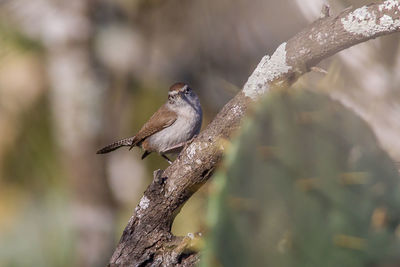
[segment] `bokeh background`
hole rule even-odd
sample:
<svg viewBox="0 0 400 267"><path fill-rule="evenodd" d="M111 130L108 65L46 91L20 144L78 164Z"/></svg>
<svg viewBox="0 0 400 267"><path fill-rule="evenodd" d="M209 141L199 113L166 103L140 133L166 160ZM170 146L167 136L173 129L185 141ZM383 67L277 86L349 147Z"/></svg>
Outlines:
<svg viewBox="0 0 400 267"><path fill-rule="evenodd" d="M159 106L165 101L169 85L177 81L186 81L199 94L205 114L203 128L226 102L238 92L263 55L272 53L275 48L318 17L323 3L330 3L333 15L349 5L358 7L369 2L354 0L283 0L279 1L265 0L172 1L149 0L0 0L0 266L103 266L109 258L142 193L151 181L153 170L167 167L166 162L155 154L141 162L139 149L123 150L107 155L95 155L98 149L109 142L134 134ZM351 109L369 124L383 149L396 161L400 161L400 55L399 34L367 42L344 51L320 64L330 74L309 73L295 84L294 90L305 87L329 95ZM191 199L178 216L173 226L174 233L182 235L203 230L208 191L206 186Z"/></svg>

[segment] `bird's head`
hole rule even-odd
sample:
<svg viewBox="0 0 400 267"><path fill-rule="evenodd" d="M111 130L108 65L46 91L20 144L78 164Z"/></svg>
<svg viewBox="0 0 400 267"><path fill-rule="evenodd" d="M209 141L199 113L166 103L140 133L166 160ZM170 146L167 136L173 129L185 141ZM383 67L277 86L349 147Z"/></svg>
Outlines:
<svg viewBox="0 0 400 267"><path fill-rule="evenodd" d="M199 101L198 97L193 91L186 83L179 82L174 84L170 87L168 94L168 100L170 104L177 105L185 105L189 104L192 105L196 105Z"/></svg>

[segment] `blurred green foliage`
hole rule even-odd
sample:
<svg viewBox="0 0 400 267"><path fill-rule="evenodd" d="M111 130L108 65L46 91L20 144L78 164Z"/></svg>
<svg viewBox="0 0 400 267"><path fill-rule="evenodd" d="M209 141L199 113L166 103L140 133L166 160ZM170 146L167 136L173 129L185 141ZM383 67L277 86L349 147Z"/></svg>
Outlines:
<svg viewBox="0 0 400 267"><path fill-rule="evenodd" d="M78 241L83 236L75 231L81 214L74 212L76 200L67 167L60 162L68 155L57 147L61 138L52 134L56 123L51 116L55 104L49 96L58 85L68 79L82 82L82 93L87 80L104 80L109 102L105 101L106 116L111 116L99 130L99 136L108 131L110 141L134 134L166 99L167 87L170 82L183 79L190 83L201 96L205 118L203 126L207 125L207 114L213 115L236 91L236 85L241 85L262 55L273 52L278 44L306 25L299 12L287 1L188 1L123 1L87 2L87 13L68 2L41 1L32 5L5 1L1 7L0 30L0 127L4 142L0 144L0 266L83 266L77 252L83 253ZM375 146L375 139L363 123L344 120L351 125L330 124L338 129L323 128L309 129L307 110L301 117L311 135L297 124L290 124L290 118L299 107L295 105L288 110L285 104L277 104L272 100L270 108L261 107L247 124L244 134L228 156L227 171L219 174L213 186L223 188L212 203L215 238L210 241L213 246L208 258L228 266L263 265L266 258L278 266L298 261L301 267L306 261L318 264L323 256L328 259L337 252L340 263L356 254L362 256L354 261L371 263L391 244L397 221L394 211L396 200L378 201L393 197L396 188L390 179L397 179L386 155ZM125 172L136 179L146 179L146 183L137 183L131 199L111 206L110 213L116 213L115 238L116 243L147 185L151 182L153 170L169 166L164 159L154 153L141 163L148 170L143 175L137 170ZM207 192L204 187L183 208L172 226L174 234L185 235L202 229ZM396 72L386 68L374 69L374 76L354 66L354 71L343 71L364 81L366 76L387 79ZM378 108L391 106L383 97L372 109L381 117L396 118L394 110ZM330 89L350 84L343 73L336 72L339 86L332 86L332 81L325 82ZM309 108L313 111L326 108L319 97L314 96ZM350 181L349 185L330 184L337 173L344 173L341 180ZM382 43L379 54L394 59L394 52ZM82 52L72 65L62 59L76 51ZM355 166L348 164L357 164L360 152L372 156L368 162ZM344 137L357 135L357 141L337 141L344 126ZM107 171L118 165L108 156L104 157ZM114 152L120 154L129 153L139 160L142 150ZM385 244L368 242L375 231ZM283 13L293 15L278 26L275 22ZM79 71L58 73L54 68L55 64L65 70L71 67ZM354 86L364 96L370 91L375 98L378 90L363 90ZM369 52L366 57L377 67L379 62ZM258 120L267 120L271 123L256 129ZM90 71L80 71L88 59ZM348 209L354 224L350 224L344 208ZM321 119L335 120L324 111ZM88 44L75 40L72 36L81 36ZM328 239L333 237L334 249L330 250ZM71 23L75 26L70 38L68 30ZM109 181L118 177L107 172ZM361 103L369 103L352 92ZM111 239L103 237L103 243L113 243ZM98 45L103 38L111 41L102 45ZM81 109L82 116L87 116L89 110ZM394 124L387 123L389 135ZM225 187L228 175L232 185ZM97 194L89 187L86 194ZM346 150L347 144L354 144L350 151ZM376 250L369 248L371 244L378 244ZM325 140L326 130L333 131ZM363 151L371 145L372 153ZM370 195L366 194L367 186L371 187ZM268 119L260 115L270 112ZM88 246L88 253L97 249ZM380 175L383 183L375 182ZM358 55L355 60L365 63ZM253 152L255 146L260 147L257 153ZM365 49L358 54L366 56ZM78 97L65 100L78 101ZM397 48L395 39L391 46ZM86 236L97 234L89 231Z"/></svg>
<svg viewBox="0 0 400 267"><path fill-rule="evenodd" d="M18 118L19 135L15 141L15 145L7 153L3 163L1 184L2 188L0 211L0 266L71 266L74 261L74 237L72 230L71 217L63 172L62 172L53 135L53 129L49 102L47 94L43 94L31 107L20 114Z"/></svg>
<svg viewBox="0 0 400 267"><path fill-rule="evenodd" d="M308 92L272 92L259 104L249 119L245 121L241 132L225 159L225 166L216 176L212 184L213 192L210 203L208 220L211 228L208 237L208 246L202 261L202 266L378 266L391 263L400 264L400 235L400 193L399 174L390 159L377 143L374 135L365 122L338 103L325 96Z"/></svg>
<svg viewBox="0 0 400 267"><path fill-rule="evenodd" d="M40 200L20 194L18 195L24 199L18 199L19 203L17 213L11 220L7 226L3 225L0 232L0 266L14 267L21 266L33 266L50 267L75 266L76 256L74 249L76 238L72 231L71 212L68 208L68 199L58 191L54 191L43 196ZM10 212L6 215L10 216Z"/></svg>
<svg viewBox="0 0 400 267"><path fill-rule="evenodd" d="M44 52L44 50L43 45L39 42L30 38L14 28L13 26L8 23L3 22L5 21L0 21L0 34L1 38L0 42L4 47L4 43L11 47L20 51L27 51Z"/></svg>
<svg viewBox="0 0 400 267"><path fill-rule="evenodd" d="M29 188L30 193L36 193L40 196L46 190L53 190L55 185L59 185L63 180L62 173L60 173L60 165L57 155L58 155L53 136L53 127L51 119L51 113L48 98L44 93L33 106L21 114L19 118L20 126L19 134L16 141L17 146L12 148L7 154L5 159L3 172L4 182L18 184L28 189Z"/></svg>

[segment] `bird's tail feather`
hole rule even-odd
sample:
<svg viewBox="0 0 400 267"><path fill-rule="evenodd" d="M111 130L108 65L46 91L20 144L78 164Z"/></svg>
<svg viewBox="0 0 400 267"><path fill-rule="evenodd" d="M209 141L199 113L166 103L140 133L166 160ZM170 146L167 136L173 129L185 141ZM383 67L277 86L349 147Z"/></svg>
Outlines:
<svg viewBox="0 0 400 267"><path fill-rule="evenodd" d="M126 138L115 142L109 145L108 145L101 149L96 152L96 154L101 154L108 153L117 149L124 146L131 146L134 142L134 138L136 137L129 137L131 138Z"/></svg>

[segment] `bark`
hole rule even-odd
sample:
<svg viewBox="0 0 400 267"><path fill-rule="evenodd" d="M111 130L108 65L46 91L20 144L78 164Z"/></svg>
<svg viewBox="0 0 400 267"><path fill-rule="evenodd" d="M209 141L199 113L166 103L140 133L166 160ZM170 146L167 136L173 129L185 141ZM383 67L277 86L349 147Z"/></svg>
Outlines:
<svg viewBox="0 0 400 267"><path fill-rule="evenodd" d="M227 103L208 127L190 144L183 150L177 160L164 171L155 171L154 179L146 191L124 231L120 241L110 261L109 266L192 266L199 260L196 251L190 251L190 238L176 237L171 234L171 226L174 219L184 204L202 184L208 180L222 158L225 140L230 138L240 126L240 122L251 104L274 87L284 87L288 86L322 60L344 49L383 35L398 32L400 28L400 2L392 0L388 0L379 4L372 4L352 11L347 9L335 17L329 17L329 12L323 10L321 18L286 42L281 44L271 57L265 56L261 61L240 92L233 99Z"/></svg>

